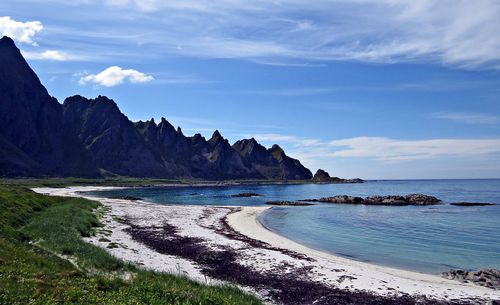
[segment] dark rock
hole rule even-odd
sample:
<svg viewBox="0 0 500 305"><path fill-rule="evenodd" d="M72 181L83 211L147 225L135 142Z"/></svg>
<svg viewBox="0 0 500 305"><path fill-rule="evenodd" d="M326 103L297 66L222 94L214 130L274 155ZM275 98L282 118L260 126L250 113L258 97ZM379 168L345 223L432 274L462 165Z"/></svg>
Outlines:
<svg viewBox="0 0 500 305"><path fill-rule="evenodd" d="M439 203L440 201L442 201L435 197L427 195L421 194L409 194L411 195L406 195L405 197L409 204L414 205L431 205Z"/></svg>
<svg viewBox="0 0 500 305"><path fill-rule="evenodd" d="M262 195L257 193L249 192L243 192L245 193L234 194L230 196L233 197L238 198L241 197L261 197Z"/></svg>
<svg viewBox="0 0 500 305"><path fill-rule="evenodd" d="M143 199L139 197L129 196L114 196L109 198L114 199L118 199L134 201L138 201L143 200Z"/></svg>
<svg viewBox="0 0 500 305"><path fill-rule="evenodd" d="M345 179L343 180L347 183L364 183L364 180L359 178L354 178L352 179Z"/></svg>
<svg viewBox="0 0 500 305"><path fill-rule="evenodd" d="M304 200L302 201L322 202L326 203L345 204L353 204L376 205L402 206L411 205L432 205L437 204L441 201L435 197L421 194L412 194L404 196L393 195L385 196L373 196L364 198L352 196L343 195L339 195L331 197L326 197L318 199L312 199Z"/></svg>
<svg viewBox="0 0 500 305"><path fill-rule="evenodd" d="M364 182L363 180L358 178L352 179L344 179L337 177L330 177L329 173L321 169L318 169L318 170L315 174L311 180L312 182L317 183L360 183Z"/></svg>
<svg viewBox="0 0 500 305"><path fill-rule="evenodd" d="M477 271L453 270L442 273L442 276L447 279L456 280L463 283L472 283L481 286L487 287L493 289L500 289L500 270L496 269L484 269Z"/></svg>
<svg viewBox="0 0 500 305"><path fill-rule="evenodd" d="M321 169L318 169L314 176L313 175L312 181L315 182L329 182L331 181L331 177L330 177L329 173Z"/></svg>
<svg viewBox="0 0 500 305"><path fill-rule="evenodd" d="M363 202L363 198L359 197L350 196L344 195L337 195L339 196L328 197L324 197L319 199L307 200L308 201L313 201L329 203L344 204L359 204Z"/></svg>
<svg viewBox="0 0 500 305"><path fill-rule="evenodd" d="M308 206L313 205L313 204L301 201L268 201L265 203L269 205L286 206Z"/></svg>
<svg viewBox="0 0 500 305"><path fill-rule="evenodd" d="M472 206L488 206L497 205L493 203L489 203L473 202L456 202L454 203L450 203L450 205L459 206L463 206L467 207Z"/></svg>
<svg viewBox="0 0 500 305"><path fill-rule="evenodd" d="M0 41L0 176L49 176L56 175L96 177L99 173L97 167L93 164L91 156L79 142L74 130L64 128L62 108L55 98L51 97L34 72L29 66L12 40L4 36Z"/></svg>
<svg viewBox="0 0 500 305"><path fill-rule="evenodd" d="M277 145L268 150L253 139L238 141L232 146L217 130L209 141L199 134L186 138L179 126L176 130L164 117L158 124L152 119L148 121L131 122L120 110L114 101L103 96L91 100L78 95L67 98L62 105L49 94L10 38L5 37L0 40L0 176L12 177L21 176L80 176L97 177L102 175L140 177L171 178L197 178L211 180L238 179L281 179L285 180L310 179L313 174L298 161L291 158Z"/></svg>

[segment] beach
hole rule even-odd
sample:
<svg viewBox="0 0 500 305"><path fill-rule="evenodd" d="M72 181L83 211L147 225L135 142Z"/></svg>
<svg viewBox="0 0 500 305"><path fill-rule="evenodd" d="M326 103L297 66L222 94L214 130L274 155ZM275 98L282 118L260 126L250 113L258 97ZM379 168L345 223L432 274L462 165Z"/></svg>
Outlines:
<svg viewBox="0 0 500 305"><path fill-rule="evenodd" d="M68 187L64 188L34 188L35 192L56 196L71 196L100 201L103 205L101 221L104 225L96 231L96 235L85 239L90 243L103 248L120 259L137 264L147 269L183 275L203 283L233 283L271 303L294 304L299 297L303 302L319 300L318 304L328 304L328 298L359 298L361 305L364 300L389 300L386 304L395 304L411 300L423 300L428 304L443 302L462 304L482 304L486 301L500 299L500 291L471 284L444 279L438 276L361 262L312 249L281 236L265 228L257 218L270 207L258 207L182 205L162 205L123 199L97 198L80 193L89 191L106 190L110 187ZM298 289L284 289L294 286Z"/></svg>

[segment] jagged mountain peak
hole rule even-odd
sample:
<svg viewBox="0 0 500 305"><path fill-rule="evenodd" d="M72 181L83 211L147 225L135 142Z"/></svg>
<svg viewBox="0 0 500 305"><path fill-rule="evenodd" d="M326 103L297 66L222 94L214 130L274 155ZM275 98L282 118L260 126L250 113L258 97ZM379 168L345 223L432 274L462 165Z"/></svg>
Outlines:
<svg viewBox="0 0 500 305"><path fill-rule="evenodd" d="M278 144L274 144L270 149L271 152L284 153L284 151Z"/></svg>
<svg viewBox="0 0 500 305"><path fill-rule="evenodd" d="M7 160L0 164L0 175L18 176L22 175L85 176L99 175L99 171L116 175L140 177L223 179L309 179L310 172L296 160L285 156L281 148L267 149L252 138L236 142L232 147L217 129L208 142L200 133L190 137L184 136L180 127L176 130L163 116L158 124L153 119L135 122L129 120L112 99L101 95L92 99L77 94L66 98L62 105L50 96L11 39L5 36L0 41L0 142L5 149L0 149L0 160ZM271 152L278 152L276 158Z"/></svg>
<svg viewBox="0 0 500 305"><path fill-rule="evenodd" d="M249 139L243 139L238 141L234 143L233 148L240 152L243 156L247 156L253 154L265 154L267 151L267 149L256 141L254 137Z"/></svg>
<svg viewBox="0 0 500 305"><path fill-rule="evenodd" d="M3 36L0 40L0 45L7 45L11 46L15 48L17 48L14 43L13 39L7 36Z"/></svg>
<svg viewBox="0 0 500 305"><path fill-rule="evenodd" d="M175 128L174 127L165 117L161 117L160 121L161 122L157 124L158 128L175 132Z"/></svg>
<svg viewBox="0 0 500 305"><path fill-rule="evenodd" d="M191 138L194 141L198 141L202 140L205 141L205 138L199 133L194 134Z"/></svg>
<svg viewBox="0 0 500 305"><path fill-rule="evenodd" d="M256 139L252 137L253 138L247 139L243 139L236 142L235 145L238 144L243 146L254 145L260 145L256 140Z"/></svg>
<svg viewBox="0 0 500 305"><path fill-rule="evenodd" d="M212 136L212 139L216 139L223 138L221 134L218 130L215 130Z"/></svg>
<svg viewBox="0 0 500 305"><path fill-rule="evenodd" d="M88 154L77 140L74 131L64 126L62 105L58 103L56 99L50 96L48 92L24 58L12 39L4 36L0 41L0 138L3 138L3 146L10 147L11 155L0 155L0 159L6 160L0 166L0 175L7 173L12 169L18 168L9 175L25 175L35 176L46 175L65 175L92 176L97 174L97 170L93 165ZM20 160L20 156L26 165L21 171L16 165L16 160ZM15 151L23 155L15 157Z"/></svg>
<svg viewBox="0 0 500 305"><path fill-rule="evenodd" d="M219 144L220 143L229 144L228 140L224 138L218 130L215 130L212 136L209 141L210 144L215 145Z"/></svg>

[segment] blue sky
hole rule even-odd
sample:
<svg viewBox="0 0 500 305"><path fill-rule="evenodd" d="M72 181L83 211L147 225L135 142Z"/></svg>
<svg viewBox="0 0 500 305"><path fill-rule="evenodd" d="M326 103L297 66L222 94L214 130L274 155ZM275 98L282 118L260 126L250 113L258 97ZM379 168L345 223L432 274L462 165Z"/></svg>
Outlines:
<svg viewBox="0 0 500 305"><path fill-rule="evenodd" d="M465 1L331 0L304 1L292 0L270 1L194 1L125 0L27 1L20 0L0 2L0 33L12 37L50 92L62 102L65 97L76 94L94 97L100 94L114 99L126 115L133 120L165 117L189 135L199 132L209 138L216 128L232 142L252 136L267 146L278 143L292 156L298 158L313 171L322 167L335 176L374 179L414 178L485 178L500 177L500 16L500 2L492 0Z"/></svg>

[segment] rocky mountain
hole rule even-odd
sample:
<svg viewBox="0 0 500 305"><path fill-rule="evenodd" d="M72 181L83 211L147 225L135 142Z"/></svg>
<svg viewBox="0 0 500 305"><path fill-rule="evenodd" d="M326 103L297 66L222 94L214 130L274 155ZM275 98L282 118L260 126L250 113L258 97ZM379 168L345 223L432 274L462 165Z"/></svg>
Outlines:
<svg viewBox="0 0 500 305"><path fill-rule="evenodd" d="M23 176L76 176L95 177L105 175L118 175L136 177L224 179L310 179L313 174L297 160L288 157L277 144L268 150L254 139L242 140L232 145L217 130L209 140L199 134L189 137L184 135L180 128L175 128L164 118L157 124L154 120L133 122L124 115L113 100L103 96L91 100L78 95L67 98L62 105L49 94L10 38L5 37L0 40L0 176L8 177Z"/></svg>
<svg viewBox="0 0 500 305"><path fill-rule="evenodd" d="M11 39L4 36L0 41L0 140L2 144L0 150L0 167L2 176L65 175L93 176L98 174L97 168L93 166L92 158L76 138L72 130L63 128L63 109L56 99L50 96L36 75L31 69Z"/></svg>
<svg viewBox="0 0 500 305"><path fill-rule="evenodd" d="M312 173L306 168L302 166L298 160L288 157L280 146L276 145L269 149L266 149L253 138L238 141L233 145L233 149L237 151L242 157L247 167L265 177L271 177L274 179L303 179L306 177L312 177Z"/></svg>
<svg viewBox="0 0 500 305"><path fill-rule="evenodd" d="M345 179L337 177L331 177L329 173L322 169L318 169L311 180L315 183L361 183L365 182L363 180L358 178L352 179Z"/></svg>

